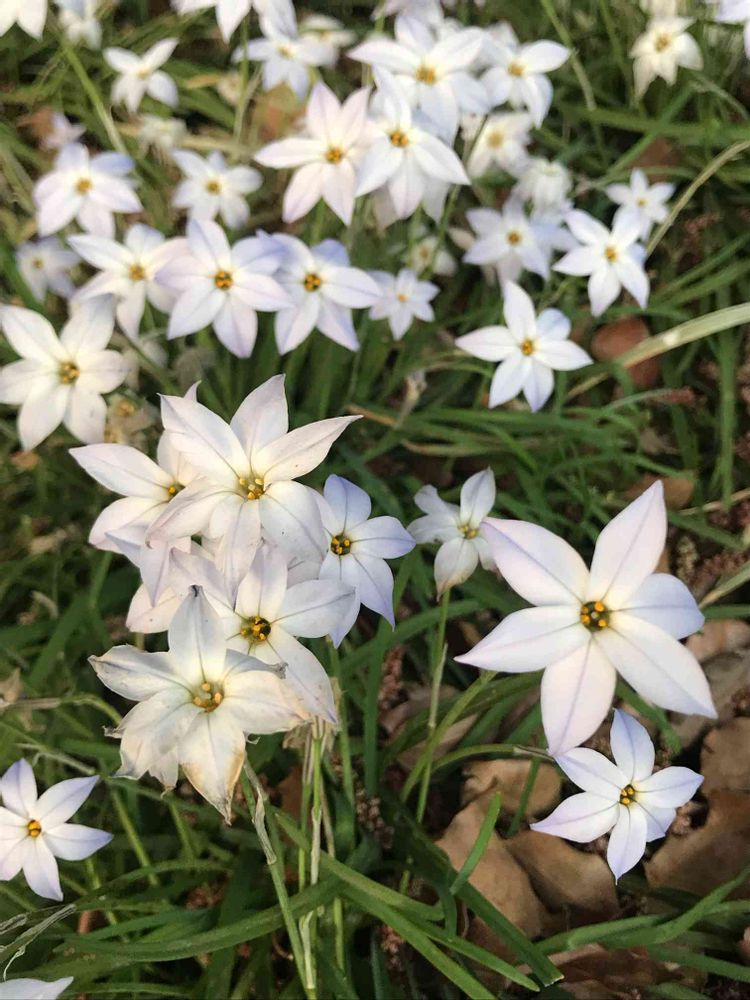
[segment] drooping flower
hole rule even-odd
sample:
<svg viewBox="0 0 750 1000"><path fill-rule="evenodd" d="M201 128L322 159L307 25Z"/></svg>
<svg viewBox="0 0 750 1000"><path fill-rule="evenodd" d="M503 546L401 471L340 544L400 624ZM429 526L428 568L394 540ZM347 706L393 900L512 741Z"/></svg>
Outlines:
<svg viewBox="0 0 750 1000"><path fill-rule="evenodd" d="M468 161L467 168L470 177L480 177L493 169L507 172L514 176L519 176L525 169L529 159L527 148L530 141L529 133L532 123L530 116L523 112L505 112L488 116L475 138Z"/></svg>
<svg viewBox="0 0 750 1000"><path fill-rule="evenodd" d="M178 91L174 80L159 68L171 57L179 39L167 38L159 41L141 56L121 48L106 48L103 53L105 61L119 74L112 88L112 103L124 103L131 114L136 112L145 94L171 107L176 107L178 102Z"/></svg>
<svg viewBox="0 0 750 1000"><path fill-rule="evenodd" d="M488 111L487 96L481 84L471 74L470 70L484 43L484 35L478 28L461 28L439 37L421 20L400 14L396 19L394 28L396 39L376 38L362 43L348 52L348 56L380 70L386 70L394 74L396 84L403 93L412 108L417 108L433 122L440 136L448 143L452 143L457 132L460 112L484 114Z"/></svg>
<svg viewBox="0 0 750 1000"><path fill-rule="evenodd" d="M464 582L473 574L479 562L486 569L494 569L493 557L485 539L484 525L495 501L496 492L493 474L489 468L471 476L461 488L460 506L442 501L433 485L423 486L415 496L415 503L426 514L407 526L407 530L418 543L441 543L435 558L434 571L438 595L442 595L448 588Z"/></svg>
<svg viewBox="0 0 750 1000"><path fill-rule="evenodd" d="M489 326L456 338L456 347L484 360L499 362L490 387L489 406L493 407L512 399L522 390L533 412L539 410L549 398L554 388L553 372L557 370L574 370L592 363L591 357L580 347L569 340L571 325L567 317L557 309L547 309L536 316L532 301L525 291L512 281L503 285L503 309L506 326Z"/></svg>
<svg viewBox="0 0 750 1000"><path fill-rule="evenodd" d="M675 188L673 184L663 182L650 185L644 172L639 169L633 169L629 184L612 184L605 189L608 196L620 207L616 215L631 215L639 222L639 239L647 240L654 224L663 222L669 212L665 203L671 198Z"/></svg>
<svg viewBox="0 0 750 1000"><path fill-rule="evenodd" d="M72 143L63 147L56 158L53 170L35 183L33 195L37 213L37 225L40 236L47 236L58 231L75 219L85 231L110 238L114 237L114 224L113 213L129 213L141 211L142 205L134 190L134 182L126 176L134 166L131 157L117 153L101 153L91 157L86 147L78 143Z"/></svg>
<svg viewBox="0 0 750 1000"><path fill-rule="evenodd" d="M341 417L317 421L289 432L283 376L274 376L248 395L229 424L197 402L172 396L162 396L162 417L173 444L198 475L179 493L149 530L153 540L187 537L199 533L221 541L217 561L223 566L250 555L264 537L291 554L316 558L321 550L322 527L314 491L295 480L314 469L324 460L333 442L356 417Z"/></svg>
<svg viewBox="0 0 750 1000"><path fill-rule="evenodd" d="M572 184L570 172L561 162L540 157L533 157L525 165L513 190L513 194L523 201L530 200L536 213L545 216L558 216L571 207L568 198Z"/></svg>
<svg viewBox="0 0 750 1000"><path fill-rule="evenodd" d="M516 281L525 269L537 274L546 280L549 276L551 246L546 237L544 229L527 215L520 200L510 197L500 211L484 207L471 209L466 214L470 225L476 236L464 256L464 262L480 265L491 265L495 270L500 282Z"/></svg>
<svg viewBox="0 0 750 1000"><path fill-rule="evenodd" d="M697 42L687 31L693 23L693 19L674 16L653 17L642 35L637 38L630 51L630 55L634 60L634 73L636 97L641 97L655 78L660 77L670 86L674 84L680 67L698 70L703 67L703 57Z"/></svg>
<svg viewBox="0 0 750 1000"><path fill-rule="evenodd" d="M409 218L425 198L430 180L450 184L470 184L469 179L459 158L449 146L415 123L409 103L391 75L381 70L375 70L375 77L382 99L382 112L374 125L376 136L367 150L360 166L356 195L360 196L383 188L387 190L397 218Z"/></svg>
<svg viewBox="0 0 750 1000"><path fill-rule="evenodd" d="M75 143L85 132L85 127L71 122L66 115L60 112L53 112L50 124L50 129L43 137L40 144L41 148L46 150L59 149L70 143Z"/></svg>
<svg viewBox="0 0 750 1000"><path fill-rule="evenodd" d="M16 260L19 271L37 300L43 303L49 288L62 298L69 298L74 294L75 288L67 272L79 262L78 255L70 250L64 249L57 238L52 237L45 239L21 244L16 251Z"/></svg>
<svg viewBox="0 0 750 1000"><path fill-rule="evenodd" d="M434 283L419 281L416 274L408 268L403 268L395 275L382 271L369 272L381 288L380 299L371 307L369 315L373 319L387 319L394 339L399 340L404 336L415 318L430 322L434 319L434 311L429 303L439 293L439 288Z"/></svg>
<svg viewBox="0 0 750 1000"><path fill-rule="evenodd" d="M25 32L35 38L41 38L47 15L47 0L3 0L0 10L0 36L4 35L15 22Z"/></svg>
<svg viewBox="0 0 750 1000"><path fill-rule="evenodd" d="M244 239L231 246L223 229L214 221L193 219L187 223L187 239L179 242L168 263L159 272L157 281L175 294L175 301L170 316L167 333L168 340L185 336L211 325L223 345L237 357L245 358L252 354L257 334L257 311L276 311L289 305L289 297L273 276L279 267L283 251L274 240L262 234Z"/></svg>
<svg viewBox="0 0 750 1000"><path fill-rule="evenodd" d="M212 220L219 216L230 229L244 226L250 216L246 196L260 188L262 181L260 173L252 167L228 165L221 152L211 151L205 159L192 151L180 150L171 154L184 177L174 192L172 203L176 208L186 209L190 218L200 220Z"/></svg>
<svg viewBox="0 0 750 1000"><path fill-rule="evenodd" d="M263 147L255 156L257 162L276 169L297 168L285 191L282 212L283 221L290 222L305 216L321 198L347 226L351 221L355 198L356 172L368 140L367 107L369 88L354 91L342 104L323 82L318 82L313 89L306 107L305 132L301 135L282 139Z"/></svg>
<svg viewBox="0 0 750 1000"><path fill-rule="evenodd" d="M0 1000L55 1000L73 983L73 977L64 977L51 982L35 979L23 978L0 981Z"/></svg>
<svg viewBox="0 0 750 1000"><path fill-rule="evenodd" d="M670 767L654 772L654 748L646 729L629 714L615 709L610 739L614 763L596 751L580 747L556 757L556 762L568 777L584 791L565 800L544 820L530 825L533 830L582 843L588 843L610 832L607 860L616 880L636 865L643 855L648 842L665 836L676 815L676 809L690 800L704 779L701 775L685 767Z"/></svg>
<svg viewBox="0 0 750 1000"><path fill-rule="evenodd" d="M560 68L570 56L569 49L553 41L541 40L526 44L485 41L483 54L493 65L483 74L482 81L493 105L497 106L508 103L514 108L527 108L534 123L538 128L548 113L553 93L552 86L546 74Z"/></svg>
<svg viewBox="0 0 750 1000"><path fill-rule="evenodd" d="M596 730L611 705L618 673L643 697L665 709L716 717L707 679L693 654L678 641L701 627L704 619L687 587L674 576L653 572L665 544L667 523L662 484L657 482L613 519L599 535L590 570L569 544L542 527L520 521L489 519L485 535L498 568L510 587L535 606L511 614L458 661L485 669L514 673L545 669L541 687L542 720L551 754L558 755L582 743Z"/></svg>
<svg viewBox="0 0 750 1000"><path fill-rule="evenodd" d="M718 23L742 24L744 28L743 32L745 53L750 59L750 0L719 0L719 7L714 16Z"/></svg>
<svg viewBox="0 0 750 1000"><path fill-rule="evenodd" d="M277 278L288 296L291 306L278 310L275 320L275 334L278 351L283 355L300 345L316 327L327 337L350 350L358 350L359 344L352 320L352 309L370 307L380 298L380 288L372 277L360 269L351 267L346 249L336 240L326 240L316 246L308 247L299 239L283 234L277 234L272 238L284 252Z"/></svg>
<svg viewBox="0 0 750 1000"><path fill-rule="evenodd" d="M329 630L334 643L338 644L352 627L362 605L384 617L391 625L395 625L393 606L393 575L385 560L401 557L413 549L415 540L394 517L382 516L371 518L371 502L367 494L356 485L341 477L333 475L326 480L323 497L318 497L327 548L320 570L320 580L340 580L354 589L354 598L350 603L348 614L340 615Z"/></svg>
<svg viewBox="0 0 750 1000"><path fill-rule="evenodd" d="M299 32L301 36L309 35L326 49L326 59L322 65L332 67L336 65L341 49L352 44L356 39L356 33L346 28L338 19L325 14L309 14L299 23Z"/></svg>
<svg viewBox="0 0 750 1000"><path fill-rule="evenodd" d="M128 373L128 364L120 354L106 348L112 335L114 323L113 307L108 297L101 297L79 307L64 326L59 338L49 322L36 312L12 306L0 306L0 323L10 344L22 359L0 369L0 402L19 405L18 431L23 450L32 450L62 423L78 440L89 443L103 440L107 408L101 395L111 392L124 381Z"/></svg>
<svg viewBox="0 0 750 1000"><path fill-rule="evenodd" d="M426 234L415 242L407 259L406 263L416 274L420 275L429 269L432 274L449 277L456 273L457 265L454 257L442 244L436 235Z"/></svg>
<svg viewBox="0 0 750 1000"><path fill-rule="evenodd" d="M27 761L22 759L13 764L0 779L0 793L3 805L0 809L0 838L3 848L0 864L0 881L9 881L22 870L29 887L40 897L57 900L63 900L56 858L71 861L84 860L111 841L112 834L97 829L67 822L86 800L98 781L98 777L73 778L60 782L39 795L32 768Z"/></svg>
<svg viewBox="0 0 750 1000"><path fill-rule="evenodd" d="M144 310L147 302L163 313L168 313L174 304L175 295L156 281L156 275L175 253L174 241L166 241L161 232L142 224L136 224L129 228L122 243L104 237L92 235L78 235L69 237L68 241L76 253L100 272L75 292L75 302L85 302L103 295L112 295L116 302L116 319L123 332L133 341L137 341Z"/></svg>
<svg viewBox="0 0 750 1000"><path fill-rule="evenodd" d="M148 114L142 114L137 135L140 150L144 152L151 147L161 153L171 153L184 142L188 134L187 126L182 119Z"/></svg>
<svg viewBox="0 0 750 1000"><path fill-rule="evenodd" d="M589 277L588 292L592 314L599 316L613 303L624 287L635 299L641 308L645 308L649 295L650 283L644 268L645 249L638 241L640 222L629 215L616 216L611 230L585 212L574 210L567 214L566 222L571 232L580 244L555 263L554 270L566 274Z"/></svg>
<svg viewBox="0 0 750 1000"><path fill-rule="evenodd" d="M181 605L170 626L168 652L151 653L129 646L118 646L90 662L103 684L123 697L137 702L111 734L120 739L121 765L117 775L137 779L149 772L169 790L176 785L179 766L195 789L230 822L233 791L244 761L246 738L288 730L311 718L305 707L284 678L282 669L270 667L257 659L227 649L219 619L201 591L196 587Z"/></svg>
<svg viewBox="0 0 750 1000"><path fill-rule="evenodd" d="M60 24L67 39L74 44L84 42L90 48L97 49L101 46L102 36L102 28L97 16L99 4L99 0L58 0Z"/></svg>

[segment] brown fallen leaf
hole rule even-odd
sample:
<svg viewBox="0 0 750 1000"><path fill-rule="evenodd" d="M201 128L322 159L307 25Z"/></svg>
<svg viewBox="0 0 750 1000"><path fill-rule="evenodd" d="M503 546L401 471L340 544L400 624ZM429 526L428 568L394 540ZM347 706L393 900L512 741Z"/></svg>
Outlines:
<svg viewBox="0 0 750 1000"><path fill-rule="evenodd" d="M609 950L598 944L589 944L573 951L550 956L552 961L564 973L563 989L577 1000L631 1000L635 997L647 997L649 987L666 982L676 982L694 989L703 985L705 975L695 970L687 969L656 961L650 957L645 949Z"/></svg>
<svg viewBox="0 0 750 1000"><path fill-rule="evenodd" d="M626 317L603 326L596 332L591 342L591 352L598 361L614 360L650 336L649 328L640 317ZM635 387L641 389L652 388L659 381L660 367L659 359L655 357L629 367L629 373Z"/></svg>
<svg viewBox="0 0 750 1000"><path fill-rule="evenodd" d="M542 933L549 920L549 916L533 889L526 873L510 852L507 845L494 831L482 856L470 878L470 883L480 892L502 913L529 937L535 937ZM435 845L445 852L454 868L459 870L465 862L477 839L486 811L480 803L473 802L457 814Z"/></svg>
<svg viewBox="0 0 750 1000"><path fill-rule="evenodd" d="M531 765L531 761L508 759L493 760L474 760L467 762L464 768L465 781L462 793L462 800L465 804L477 799L486 808L488 800L495 791L500 791L502 808L506 812L515 813L519 806ZM524 816L535 816L551 810L560 799L561 778L556 768L548 764L542 764L538 770Z"/></svg>
<svg viewBox="0 0 750 1000"><path fill-rule="evenodd" d="M701 756L701 773L705 776L701 791L706 795L717 790L728 790L750 792L750 718L739 717L732 720L725 725L708 733L704 741Z"/></svg>
<svg viewBox="0 0 750 1000"><path fill-rule="evenodd" d="M410 718L430 707L431 689L423 685L407 685L407 699L383 714L379 722L389 735L391 740L396 739ZM476 716L470 716L457 722L449 728L433 754L433 759L439 759L456 745L468 731L474 723ZM398 761L406 768L414 767L426 745L422 742L400 753ZM448 685L442 685L439 694L439 701L442 702L454 696L458 690Z"/></svg>
<svg viewBox="0 0 750 1000"><path fill-rule="evenodd" d="M625 494L628 498L635 499L656 482L660 480L663 485L665 504L670 510L678 510L685 507L690 503L695 487L695 479L688 474L671 476L658 476L651 474L644 474L637 482L627 490Z"/></svg>
<svg viewBox="0 0 750 1000"><path fill-rule="evenodd" d="M750 857L750 795L741 792L717 791L709 796L709 811L705 825L691 830L679 837L668 835L663 845L644 866L648 882L653 887L667 886L703 895L737 875ZM745 894L750 886L749 880L735 895Z"/></svg>
<svg viewBox="0 0 750 1000"><path fill-rule="evenodd" d="M704 668L718 716L717 723L697 715L683 716L674 716L672 724L684 746L689 746L703 733L708 729L728 722L735 714L734 698L750 685L750 647L740 649L715 656L705 662ZM688 639L688 649L692 642Z"/></svg>
<svg viewBox="0 0 750 1000"><path fill-rule="evenodd" d="M527 830L504 842L512 855L524 868L536 893L547 908L554 911L564 909L583 912L590 920L603 920L616 914L619 909L613 876L607 864L600 855L579 850L559 838Z"/></svg>
<svg viewBox="0 0 750 1000"><path fill-rule="evenodd" d="M737 945L737 951L744 964L750 965L750 927L747 927Z"/></svg>
<svg viewBox="0 0 750 1000"><path fill-rule="evenodd" d="M741 620L733 619L707 621L700 632L690 637L686 644L688 648L697 658L702 663L721 653L730 652L741 648L750 645L750 625Z"/></svg>

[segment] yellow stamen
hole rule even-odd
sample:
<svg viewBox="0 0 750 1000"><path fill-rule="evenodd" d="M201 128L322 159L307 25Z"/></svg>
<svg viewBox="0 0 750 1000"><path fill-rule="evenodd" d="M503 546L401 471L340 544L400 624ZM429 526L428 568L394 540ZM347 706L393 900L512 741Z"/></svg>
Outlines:
<svg viewBox="0 0 750 1000"><path fill-rule="evenodd" d="M340 147L332 146L328 148L325 154L325 158L329 163L336 164L340 163L344 157L344 152Z"/></svg>
<svg viewBox="0 0 750 1000"><path fill-rule="evenodd" d="M265 492L263 479L259 477L248 479L244 477L239 477L238 482L241 491L247 500L258 500Z"/></svg>
<svg viewBox="0 0 750 1000"><path fill-rule="evenodd" d="M304 289L308 292L312 292L316 291L321 287L322 281L319 275L311 272L306 275L303 282Z"/></svg>
<svg viewBox="0 0 750 1000"><path fill-rule="evenodd" d="M521 233L517 230L510 230L507 235L507 242L513 246L516 246L521 243L522 239Z"/></svg>
<svg viewBox="0 0 750 1000"><path fill-rule="evenodd" d="M223 701L224 695L217 685L205 680L200 686L200 693L196 693L192 700L192 704L207 713L213 712Z"/></svg>
<svg viewBox="0 0 750 1000"><path fill-rule="evenodd" d="M616 248L610 245L606 247L605 252L605 258L611 263L615 262L618 257L618 252Z"/></svg>
<svg viewBox="0 0 750 1000"><path fill-rule="evenodd" d="M231 288L233 284L233 279L230 273L224 270L220 270L215 274L214 283L218 289L227 290Z"/></svg>
<svg viewBox="0 0 750 1000"><path fill-rule="evenodd" d="M392 145L401 148L403 148L409 145L409 138L407 134L402 131L397 129L391 133L389 137Z"/></svg>
<svg viewBox="0 0 750 1000"><path fill-rule="evenodd" d="M80 370L74 362L71 361L61 362L59 369L59 379L62 384L73 384L80 375Z"/></svg>
<svg viewBox="0 0 750 1000"><path fill-rule="evenodd" d="M42 270L44 265L43 260L37 257L32 259L31 264L32 267L37 270Z"/></svg>
<svg viewBox="0 0 750 1000"><path fill-rule="evenodd" d="M139 264L133 264L130 268L129 273L130 279L135 282L141 281L146 279L146 273L144 268Z"/></svg>
<svg viewBox="0 0 750 1000"><path fill-rule="evenodd" d="M610 625L609 618L610 612L604 603L600 601L596 601L583 604L580 611L580 622L591 631L595 631L606 628Z"/></svg>
<svg viewBox="0 0 750 1000"><path fill-rule="evenodd" d="M345 537L333 536L331 540L330 547L331 550L335 555L342 556L350 553L352 541Z"/></svg>
<svg viewBox="0 0 750 1000"><path fill-rule="evenodd" d="M489 133L487 137L487 144L492 148L498 148L504 143L504 137L503 133L496 129Z"/></svg>
<svg viewBox="0 0 750 1000"><path fill-rule="evenodd" d="M525 69L523 65L519 62L513 61L508 65L507 70L510 75L516 77L521 77L525 74Z"/></svg>
<svg viewBox="0 0 750 1000"><path fill-rule="evenodd" d="M255 616L245 621L239 631L240 636L247 639L250 643L257 642L265 642L271 633L272 627L268 620L259 616Z"/></svg>
<svg viewBox="0 0 750 1000"><path fill-rule="evenodd" d="M619 800L620 804L628 806L635 800L637 792L631 783L622 788L621 790Z"/></svg>
<svg viewBox="0 0 750 1000"><path fill-rule="evenodd" d="M426 66L420 66L416 71L415 78L418 82L431 85L435 84L437 77L436 72L432 67Z"/></svg>
<svg viewBox="0 0 750 1000"><path fill-rule="evenodd" d="M521 346L521 350L524 355L528 356L533 353L535 348L532 340L527 338L522 342Z"/></svg>
<svg viewBox="0 0 750 1000"><path fill-rule="evenodd" d="M33 838L37 838L42 833L42 829L41 825L38 820L31 820L27 825L27 831L29 836Z"/></svg>
<svg viewBox="0 0 750 1000"><path fill-rule="evenodd" d="M221 190L221 185L219 181L214 179L207 182L205 186L206 191L211 194L219 194Z"/></svg>
<svg viewBox="0 0 750 1000"><path fill-rule="evenodd" d="M463 525L459 525L459 529L464 538L471 540L477 537L478 533L478 529L471 526L467 524Z"/></svg>
<svg viewBox="0 0 750 1000"><path fill-rule="evenodd" d="M75 186L75 190L80 194L85 194L91 189L92 183L90 179L84 177L79 179Z"/></svg>
<svg viewBox="0 0 750 1000"><path fill-rule="evenodd" d="M669 34L662 32L657 35L654 43L654 47L657 52L661 52L668 48L672 43L672 38Z"/></svg>

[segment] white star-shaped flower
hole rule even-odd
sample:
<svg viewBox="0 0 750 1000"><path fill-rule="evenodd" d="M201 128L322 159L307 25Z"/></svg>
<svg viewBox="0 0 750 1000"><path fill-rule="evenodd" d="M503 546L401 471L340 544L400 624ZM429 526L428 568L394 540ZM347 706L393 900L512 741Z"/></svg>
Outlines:
<svg viewBox="0 0 750 1000"><path fill-rule="evenodd" d="M219 618L198 587L193 590L181 605L170 626L168 652L148 653L130 646L116 646L100 658L92 657L90 661L103 684L123 697L137 702L111 734L120 739L121 767L117 775L137 779L148 771L169 790L176 785L179 766L195 789L230 822L233 791L244 761L246 738L289 730L311 717L279 669L270 667L256 659L227 649Z"/></svg>
<svg viewBox="0 0 750 1000"><path fill-rule="evenodd" d="M172 152L172 157L185 177L175 190L172 203L176 208L186 209L190 218L201 220L213 220L218 215L230 229L244 226L250 216L246 196L260 188L262 181L260 173L253 168L244 166L229 166L221 152L212 151L205 159L192 151L181 150Z"/></svg>
<svg viewBox="0 0 750 1000"><path fill-rule="evenodd" d="M419 281L416 274L408 268L403 268L395 275L382 271L369 272L381 288L380 299L370 308L370 319L387 319L394 339L400 340L411 326L415 318L428 322L434 320L434 311L429 303L439 292L439 287L429 282Z"/></svg>
<svg viewBox="0 0 750 1000"><path fill-rule="evenodd" d="M39 39L42 35L47 15L47 0L4 0L0 6L0 36L4 35L15 23L28 34Z"/></svg>
<svg viewBox="0 0 750 1000"><path fill-rule="evenodd" d="M76 778L63 781L49 788L39 797L32 767L23 759L13 764L0 779L0 793L3 805L0 809L0 837L3 847L0 863L0 882L14 878L21 869L29 886L38 896L59 901L63 899L56 858L71 861L84 860L111 841L112 834L97 829L67 822L88 797L98 781L97 777Z"/></svg>
<svg viewBox="0 0 750 1000"><path fill-rule="evenodd" d="M666 203L674 193L674 185L667 183L656 183L650 186L644 172L639 169L633 169L629 184L612 184L605 189L608 196L619 206L618 214L634 216L639 224L639 239L647 240L654 224L663 222L668 214Z"/></svg>
<svg viewBox="0 0 750 1000"><path fill-rule="evenodd" d="M711 695L704 673L692 653L678 641L701 627L704 619L687 587L673 575L653 573L665 545L667 523L662 484L657 482L613 519L599 535L590 570L569 544L543 527L520 521L489 519L485 535L498 568L509 585L534 607L512 613L458 661L485 669L514 673L545 669L541 689L542 721L551 754L561 754L587 740L604 718L612 702L618 673L642 696L658 706L680 712L716 717Z"/></svg>
<svg viewBox="0 0 750 1000"><path fill-rule="evenodd" d="M534 157L527 162L513 190L514 195L524 201L530 200L536 213L549 216L558 214L568 209L570 205L568 198L572 184L570 172L561 162L548 160L542 157Z"/></svg>
<svg viewBox="0 0 750 1000"><path fill-rule="evenodd" d="M119 48L106 48L103 53L105 60L119 75L113 86L112 95L112 103L124 103L131 114L136 112L143 98L147 94L154 99L175 108L178 102L178 91L174 80L159 68L171 57L179 39L167 38L158 42L142 55L138 55L127 50Z"/></svg>
<svg viewBox="0 0 750 1000"><path fill-rule="evenodd" d="M484 114L488 111L487 96L482 86L471 74L471 67L483 47L485 37L478 28L462 28L439 37L420 19L400 14L395 23L396 40L381 38L363 42L349 52L348 56L380 70L390 71L412 108L419 108L434 124L441 137L451 144L457 132L460 112Z"/></svg>
<svg viewBox="0 0 750 1000"><path fill-rule="evenodd" d="M634 60L634 73L636 97L641 97L655 78L660 77L670 86L674 84L680 67L698 70L703 67L703 57L697 42L687 31L694 21L689 18L670 16L653 18L642 35L637 38L630 51L630 55Z"/></svg>
<svg viewBox="0 0 750 1000"><path fill-rule="evenodd" d="M101 297L79 307L63 328L59 339L48 320L31 310L10 306L0 307L0 323L10 344L22 359L0 368L0 402L19 405L18 432L24 450L34 449L62 423L80 441L91 443L103 440L106 418L106 405L101 395L111 392L126 379L129 367L127 362L118 352L106 349L113 332L114 320L113 309L109 297Z"/></svg>
<svg viewBox="0 0 750 1000"><path fill-rule="evenodd" d="M316 327L327 337L350 350L358 350L359 344L352 320L352 308L363 308L373 305L380 297L380 288L371 276L357 268L351 267L346 249L336 240L327 240L309 249L301 240L282 234L277 234L272 238L284 252L277 279L286 292L292 305L278 311L275 320L275 333L278 350L282 354L289 352L306 339Z"/></svg>
<svg viewBox="0 0 750 1000"><path fill-rule="evenodd" d="M73 43L85 42L88 47L97 49L101 46L102 36L102 28L97 16L99 0L58 0L60 24L67 39Z"/></svg>
<svg viewBox="0 0 750 1000"><path fill-rule="evenodd" d="M676 815L676 809L691 800L704 778L687 767L670 767L654 772L655 750L646 729L627 713L615 709L610 739L614 763L598 752L585 748L577 748L555 758L567 777L584 791L565 800L544 820L531 824L533 830L586 844L610 832L607 860L616 880L636 865L643 855L648 842L665 836Z"/></svg>
<svg viewBox="0 0 750 1000"><path fill-rule="evenodd" d="M513 399L522 390L533 412L539 410L549 398L554 388L553 372L557 370L574 370L592 363L591 357L580 347L569 340L571 325L567 317L557 309L547 309L536 316L531 299L523 289L513 282L506 282L503 287L503 309L506 326L489 326L456 338L456 346L474 356L489 361L500 362L491 382L488 406L493 407Z"/></svg>
<svg viewBox="0 0 750 1000"><path fill-rule="evenodd" d="M36 299L43 303L49 288L62 298L69 298L75 293L75 288L69 276L69 270L79 262L78 254L63 248L57 238L51 237L46 239L25 243L19 246L16 252L16 261L19 271Z"/></svg>
<svg viewBox="0 0 750 1000"><path fill-rule="evenodd" d="M321 198L347 226L351 221L355 199L356 171L368 141L367 107L369 88L354 91L342 104L324 83L319 82L314 87L307 103L304 134L274 142L262 148L255 156L257 162L276 169L297 168L285 191L282 214L283 221L290 222L305 216Z"/></svg>
<svg viewBox="0 0 750 1000"><path fill-rule="evenodd" d="M216 222L193 219L187 222L187 239L177 241L176 251L158 274L158 282L174 293L176 298L170 317L167 333L168 340L185 336L211 325L223 345L237 357L247 358L252 354L257 334L257 311L276 311L290 304L289 297L274 276L279 266L283 252L275 241L264 235L246 238L230 246L224 231Z"/></svg>
<svg viewBox="0 0 750 1000"><path fill-rule="evenodd" d="M103 295L112 295L116 301L116 318L121 329L133 341L137 340L146 301L161 312L168 313L174 304L175 295L156 281L156 275L176 253L174 242L166 240L160 232L141 223L128 228L122 244L104 237L89 235L70 236L68 242L81 257L100 272L77 290L74 301L84 302Z"/></svg>
<svg viewBox="0 0 750 1000"><path fill-rule="evenodd" d="M310 34L297 34L296 23L288 24L270 18L261 20L261 27L264 37L249 41L246 46L237 48L232 56L232 61L238 63L245 59L262 63L263 90L268 91L284 82L301 101L310 89L310 68L325 65L330 55L328 47Z"/></svg>
<svg viewBox="0 0 750 1000"><path fill-rule="evenodd" d="M480 562L485 569L494 569L494 561L484 536L484 523L495 502L496 490L493 474L489 468L470 477L461 488L460 506L442 501L433 485L423 486L415 496L415 503L426 515L408 525L407 530L418 543L441 543L435 558L434 573L439 597L449 588L464 582L471 576Z"/></svg>
<svg viewBox="0 0 750 1000"><path fill-rule="evenodd" d="M509 103L513 108L527 108L534 124L539 127L548 113L553 93L552 86L546 74L559 68L566 62L570 54L569 49L553 41L541 40L526 44L511 44L507 42L485 42L483 53L493 65L483 74L482 81L492 103L496 106Z"/></svg>
<svg viewBox="0 0 750 1000"><path fill-rule="evenodd" d="M218 26L224 41L228 43L233 33L244 18L248 16L253 5L252 0L172 0L172 6L181 14L189 14L215 7ZM256 2L256 8L262 5Z"/></svg>
<svg viewBox="0 0 750 1000"><path fill-rule="evenodd" d="M646 250L638 241L641 222L630 215L616 215L611 231L584 211L574 210L566 215L565 219L569 229L580 245L571 250L554 265L554 270L566 274L589 277L588 292L592 314L596 316L601 315L615 300L623 287L633 296L641 308L645 308L649 296L650 284L644 266Z"/></svg>
<svg viewBox="0 0 750 1000"><path fill-rule="evenodd" d="M325 14L309 14L300 22L299 31L301 36L309 35L317 42L325 48L327 54L325 62L321 65L333 67L337 63L341 49L352 44L356 39L356 33L348 29L337 19Z"/></svg>
<svg viewBox="0 0 750 1000"><path fill-rule="evenodd" d="M529 159L527 148L530 141L529 133L532 123L530 116L523 112L507 112L488 116L475 139L468 161L467 168L470 177L480 177L493 169L507 172L516 177L524 170Z"/></svg>
<svg viewBox="0 0 750 1000"><path fill-rule="evenodd" d="M525 269L539 275L546 280L549 276L551 248L546 231L527 215L520 200L511 197L500 211L487 208L470 209L465 215L476 236L462 259L467 263L493 266L500 282L517 280Z"/></svg>
<svg viewBox="0 0 750 1000"><path fill-rule="evenodd" d="M128 156L117 153L101 153L91 157L85 146L72 142L62 148L56 158L53 170L35 183L33 195L37 213L37 228L40 236L47 236L58 231L75 219L85 231L111 238L115 235L113 213L129 213L141 211L143 206L134 191L134 182L126 176L132 170L133 162Z"/></svg>

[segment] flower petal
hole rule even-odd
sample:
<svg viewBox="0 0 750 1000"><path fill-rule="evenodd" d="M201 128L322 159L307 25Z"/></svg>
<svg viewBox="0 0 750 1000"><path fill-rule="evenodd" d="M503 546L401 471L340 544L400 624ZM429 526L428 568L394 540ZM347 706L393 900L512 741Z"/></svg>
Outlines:
<svg viewBox="0 0 750 1000"><path fill-rule="evenodd" d="M647 836L647 821L645 812L635 803L629 807L621 805L614 807L620 811L617 821L611 834L607 850L607 860L616 880L635 866L644 854Z"/></svg>
<svg viewBox="0 0 750 1000"><path fill-rule="evenodd" d="M683 805L693 797L703 781L703 776L686 767L668 767L650 775L638 783L638 801L645 807L653 806L657 808L677 808Z"/></svg>
<svg viewBox="0 0 750 1000"><path fill-rule="evenodd" d="M542 679L541 692L542 719L550 753L558 755L578 746L591 736L605 717L613 700L616 681L616 671L594 641L590 641L546 668Z"/></svg>
<svg viewBox="0 0 750 1000"><path fill-rule="evenodd" d="M659 627L677 639L682 639L698 631L703 626L705 619L689 589L677 578L669 574L655 573L647 577L622 609Z"/></svg>
<svg viewBox="0 0 750 1000"><path fill-rule="evenodd" d="M610 743L613 756L618 766L625 776L627 783L638 782L651 775L654 765L655 755L654 746L646 729L629 713L615 709L613 723L610 735Z"/></svg>
<svg viewBox="0 0 750 1000"><path fill-rule="evenodd" d="M589 843L608 832L617 821L619 806L595 794L585 792L572 796L564 801L544 820L531 824L531 829L581 843Z"/></svg>
<svg viewBox="0 0 750 1000"><path fill-rule="evenodd" d="M539 670L568 656L589 643L589 635L579 622L577 611L567 606L546 606L520 610L509 615L474 647L468 652L457 657L456 661L485 669L506 672L531 672Z"/></svg>

